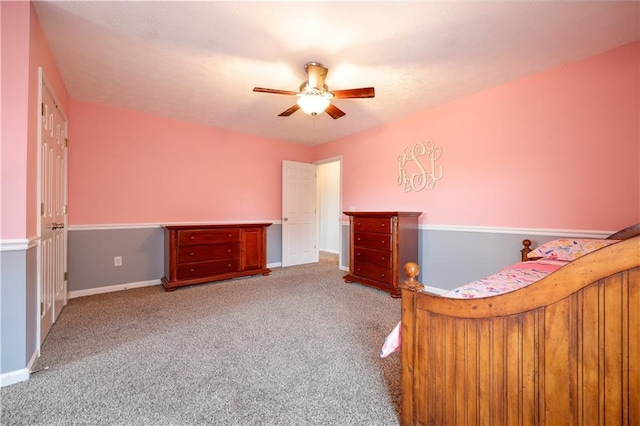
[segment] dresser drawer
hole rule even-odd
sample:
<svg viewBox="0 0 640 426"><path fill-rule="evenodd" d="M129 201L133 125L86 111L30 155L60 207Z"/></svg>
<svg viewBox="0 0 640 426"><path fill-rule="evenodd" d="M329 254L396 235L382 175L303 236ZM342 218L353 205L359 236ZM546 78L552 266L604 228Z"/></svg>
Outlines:
<svg viewBox="0 0 640 426"><path fill-rule="evenodd" d="M363 262L359 261L356 259L353 263L353 275L362 277L366 278L387 284L391 285L393 282L393 278L390 269L381 266Z"/></svg>
<svg viewBox="0 0 640 426"><path fill-rule="evenodd" d="M355 232L354 235L354 242L353 240L354 247L363 247L391 251L392 243L392 235L381 234L375 233L369 233Z"/></svg>
<svg viewBox="0 0 640 426"><path fill-rule="evenodd" d="M231 273L239 271L240 262L239 257L235 259L218 260L212 261L186 263L177 265L177 280L183 280L199 278L211 276L218 274Z"/></svg>
<svg viewBox="0 0 640 426"><path fill-rule="evenodd" d="M178 245L181 246L200 245L232 242L236 243L240 242L240 229L224 229L214 230L204 229L202 230L182 230L178 231Z"/></svg>
<svg viewBox="0 0 640 426"><path fill-rule="evenodd" d="M177 263L183 263L210 260L224 259L240 257L240 243L231 243L229 244L221 244L198 246L192 246L190 245L178 247Z"/></svg>
<svg viewBox="0 0 640 426"><path fill-rule="evenodd" d="M392 229L392 218L363 218L359 217L353 219L353 227L355 232L372 232L379 233L390 234Z"/></svg>
<svg viewBox="0 0 640 426"><path fill-rule="evenodd" d="M390 270L392 265L392 252L383 250L377 250L355 247L354 250L354 260L358 263L368 263L377 265Z"/></svg>

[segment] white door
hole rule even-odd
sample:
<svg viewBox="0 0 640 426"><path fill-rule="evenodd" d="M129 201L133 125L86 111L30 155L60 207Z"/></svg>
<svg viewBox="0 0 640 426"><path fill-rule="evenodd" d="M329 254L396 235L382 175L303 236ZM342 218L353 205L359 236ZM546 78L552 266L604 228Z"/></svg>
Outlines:
<svg viewBox="0 0 640 426"><path fill-rule="evenodd" d="M40 129L39 133L40 143L40 235L40 343L42 343L66 302L67 234L65 227L66 215L67 162L66 157L67 121L64 114L55 100L55 96L41 73L40 84Z"/></svg>
<svg viewBox="0 0 640 426"><path fill-rule="evenodd" d="M316 195L317 190L316 177L316 166L312 164L295 162L284 160L282 178L283 182L282 199L282 267L318 262Z"/></svg>

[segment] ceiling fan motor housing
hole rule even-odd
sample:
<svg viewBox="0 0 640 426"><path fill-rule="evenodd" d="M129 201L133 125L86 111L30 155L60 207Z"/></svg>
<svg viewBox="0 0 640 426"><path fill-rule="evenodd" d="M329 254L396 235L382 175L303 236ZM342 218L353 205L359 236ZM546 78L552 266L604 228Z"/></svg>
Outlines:
<svg viewBox="0 0 640 426"><path fill-rule="evenodd" d="M310 86L308 81L304 81L300 86L300 95L310 95L323 94L334 96L328 91L328 87L325 83L322 88L322 89Z"/></svg>

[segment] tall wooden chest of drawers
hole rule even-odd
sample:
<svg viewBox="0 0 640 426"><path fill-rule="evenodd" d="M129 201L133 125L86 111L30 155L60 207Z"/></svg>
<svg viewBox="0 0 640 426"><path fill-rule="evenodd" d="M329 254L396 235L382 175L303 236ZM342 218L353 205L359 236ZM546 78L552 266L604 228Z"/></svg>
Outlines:
<svg viewBox="0 0 640 426"><path fill-rule="evenodd" d="M178 287L257 274L267 275L272 271L266 267L266 228L272 223L259 223L255 224L191 225L164 226L165 232L165 274L161 282L167 291L174 290Z"/></svg>
<svg viewBox="0 0 640 426"><path fill-rule="evenodd" d="M350 272L343 277L346 283L356 282L375 287L390 293L392 297L401 297L399 284L404 281L403 268L406 262L418 262L418 219L422 212L350 212L344 212L350 219Z"/></svg>

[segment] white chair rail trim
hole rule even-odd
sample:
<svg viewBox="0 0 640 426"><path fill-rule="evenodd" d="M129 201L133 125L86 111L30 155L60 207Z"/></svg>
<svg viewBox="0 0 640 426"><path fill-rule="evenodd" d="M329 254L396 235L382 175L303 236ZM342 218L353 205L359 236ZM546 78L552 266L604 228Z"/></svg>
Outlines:
<svg viewBox="0 0 640 426"><path fill-rule="evenodd" d="M0 252L11 251L24 251L34 247L36 247L41 237L37 236L21 239L8 239L0 240Z"/></svg>

